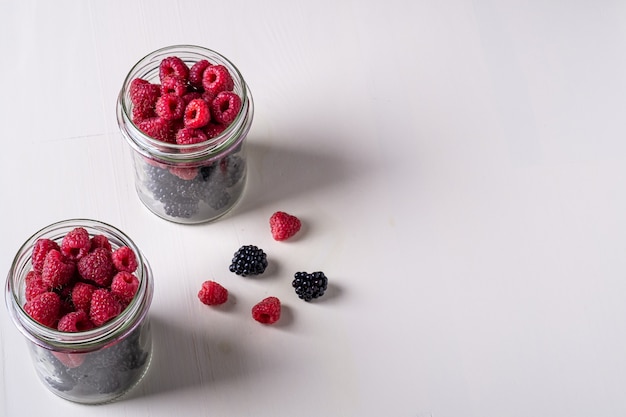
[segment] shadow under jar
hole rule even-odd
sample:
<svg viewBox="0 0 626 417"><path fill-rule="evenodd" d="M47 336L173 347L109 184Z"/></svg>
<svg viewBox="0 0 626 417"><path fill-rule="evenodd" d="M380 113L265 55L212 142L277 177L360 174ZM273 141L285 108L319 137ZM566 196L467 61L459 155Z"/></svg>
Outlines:
<svg viewBox="0 0 626 417"><path fill-rule="evenodd" d="M135 174L135 186L139 198L150 211L164 219L177 223L190 224L213 221L230 211L241 198L246 184L247 166L245 143L253 118L253 101L248 87L239 71L227 58L212 50L192 45L178 45L163 48L150 53L134 65L126 77L118 97L116 112L121 133L131 148ZM178 57L190 68L199 61L206 60L211 64L226 67L232 78L232 92L240 97L241 107L236 117L228 124L223 124L221 133L207 135L207 141L190 144L176 143L175 135L182 122L170 124L170 137L166 140L149 136L137 121L131 93L133 79L138 79L161 85L160 66L163 60L171 57ZM202 93L201 88L196 92L188 82L188 92ZM158 115L152 115L153 121L160 123Z"/></svg>
<svg viewBox="0 0 626 417"><path fill-rule="evenodd" d="M148 312L153 297L153 281L151 268L139 249L129 237L113 226L90 219L71 219L52 224L42 229L29 238L17 252L7 276L5 298L7 308L14 323L26 339L36 373L45 386L56 395L70 401L86 404L98 404L112 401L124 395L142 379L148 370L152 355L152 340ZM32 270L32 249L39 238L50 239L60 244L64 236L76 227L84 227L91 236L102 235L107 237L113 250L125 245L135 252L138 264L134 273L140 283L133 299L119 315L99 327L80 332L63 332L43 325L31 318L24 308L26 301L26 281L28 273Z"/></svg>

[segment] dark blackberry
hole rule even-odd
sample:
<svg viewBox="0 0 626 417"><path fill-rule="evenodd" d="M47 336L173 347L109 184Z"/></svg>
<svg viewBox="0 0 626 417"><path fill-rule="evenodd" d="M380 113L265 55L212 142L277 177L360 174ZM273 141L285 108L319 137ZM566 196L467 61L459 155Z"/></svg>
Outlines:
<svg viewBox="0 0 626 417"><path fill-rule="evenodd" d="M230 155L220 161L220 169L223 175L223 183L225 187L231 187L235 185L242 177L245 171L245 161L240 156L236 155Z"/></svg>
<svg viewBox="0 0 626 417"><path fill-rule="evenodd" d="M164 210L167 215L174 217L185 218L189 218L198 212L200 182L191 180L184 180L170 173L167 169L147 165L145 170L147 177L145 183L147 190L152 193L153 197L164 205Z"/></svg>
<svg viewBox="0 0 626 417"><path fill-rule="evenodd" d="M310 274L306 272L295 272L292 284L298 297L306 301L310 301L315 298L321 297L325 292L327 290L328 280L324 273L318 271Z"/></svg>
<svg viewBox="0 0 626 417"><path fill-rule="evenodd" d="M266 255L263 250L253 245L241 246L234 254L229 270L238 275L244 276L262 274L265 270L268 264Z"/></svg>

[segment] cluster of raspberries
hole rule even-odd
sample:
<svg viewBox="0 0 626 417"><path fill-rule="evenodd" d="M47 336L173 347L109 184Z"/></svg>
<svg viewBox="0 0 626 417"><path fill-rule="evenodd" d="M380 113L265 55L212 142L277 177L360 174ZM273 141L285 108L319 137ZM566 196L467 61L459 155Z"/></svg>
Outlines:
<svg viewBox="0 0 626 417"><path fill-rule="evenodd" d="M263 274L268 264L266 253L260 248L254 245L243 245L234 254L229 267L230 271L243 277ZM302 271L295 273L292 285L299 298L308 301L323 296L328 287L328 280L324 273L320 271L309 273ZM294 236L301 228L301 222L297 217L282 211L277 211L270 218L270 231L275 241L284 241ZM281 302L277 297L271 296L260 301L252 307L251 312L253 319L263 324L273 324L279 320L281 315ZM202 283L202 287L198 293L198 297L202 303L212 306L224 304L228 299L228 290L220 284L211 280Z"/></svg>
<svg viewBox="0 0 626 417"><path fill-rule="evenodd" d="M187 145L203 142L218 135L230 124L234 121L242 106L242 101L238 94L234 92L234 82L231 74L224 65L211 63L206 59L195 62L190 68L180 57L172 56L161 60L159 67L159 85L140 78L134 78L129 85L129 95L133 105L131 118L134 124L147 135L155 139L172 144Z"/></svg>
<svg viewBox="0 0 626 417"><path fill-rule="evenodd" d="M90 236L84 227L76 227L65 235L60 242L46 238L37 239L33 247L31 257L32 268L25 277L25 299L24 310L33 319L43 325L65 332L79 332L101 326L120 314L134 298L139 286L139 281L134 273L138 265L137 257L133 250L126 246L113 249L108 238L103 235Z"/></svg>

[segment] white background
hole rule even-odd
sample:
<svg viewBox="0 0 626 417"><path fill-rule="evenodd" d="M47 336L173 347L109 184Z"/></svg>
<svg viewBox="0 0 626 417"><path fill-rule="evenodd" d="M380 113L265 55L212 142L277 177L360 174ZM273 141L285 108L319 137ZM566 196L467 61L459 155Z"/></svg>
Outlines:
<svg viewBox="0 0 626 417"><path fill-rule="evenodd" d="M37 229L64 218L85 217L106 221L126 231L147 255L156 276L152 314L155 349L153 365L144 381L128 397L109 405L79 406L52 395L36 378L22 338L3 307L0 318L0 416L396 416L401 417L626 416L626 141L626 2L616 1L387 0L383 1L303 0L266 1L0 0L0 134L3 148L0 154L0 268L7 271L18 247ZM239 67L255 98L256 112L249 138L249 180L245 197L230 215L212 224L182 227L149 214L135 195L129 149L119 133L115 117L115 99L130 67L151 50L180 43L203 45L227 56ZM267 251L271 266L263 277L241 278L227 271L233 252L242 244L255 244ZM294 271L323 270L332 282L327 295L312 304L298 300L290 284ZM276 209L299 215L305 226L297 238L287 242L274 242L267 221ZM268 295L279 296L285 308L281 321L270 328L251 320L250 306ZM225 308L207 308L195 298L202 280L220 281L233 294Z"/></svg>

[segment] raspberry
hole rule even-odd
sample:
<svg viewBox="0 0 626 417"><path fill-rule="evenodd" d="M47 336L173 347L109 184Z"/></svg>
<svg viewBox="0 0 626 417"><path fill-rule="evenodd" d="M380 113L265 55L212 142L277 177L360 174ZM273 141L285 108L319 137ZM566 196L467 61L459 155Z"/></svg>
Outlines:
<svg viewBox="0 0 626 417"><path fill-rule="evenodd" d="M202 286L197 295L201 302L207 305L218 305L222 304L226 302L228 297L228 292L223 286L216 282L209 280L202 283Z"/></svg>
<svg viewBox="0 0 626 417"><path fill-rule="evenodd" d="M118 271L130 272L131 273L137 269L138 265L136 255L132 249L126 246L122 246L112 252L112 260L115 267Z"/></svg>
<svg viewBox="0 0 626 417"><path fill-rule="evenodd" d="M239 248L234 254L229 270L238 275L244 276L262 274L265 270L268 264L264 251L256 246L252 245L247 245Z"/></svg>
<svg viewBox="0 0 626 417"><path fill-rule="evenodd" d="M112 251L112 247L108 238L104 235L94 235L91 239L91 250L93 250L97 248L104 248L108 250L108 251Z"/></svg>
<svg viewBox="0 0 626 417"><path fill-rule="evenodd" d="M148 107L152 107L161 93L160 85L156 84L153 84L146 80L138 78L136 78L131 81L129 89L129 94L131 101L135 107L140 107L144 108Z"/></svg>
<svg viewBox="0 0 626 417"><path fill-rule="evenodd" d="M211 115L208 103L204 100L200 98L189 101L184 111L184 126L191 128L200 128L207 125L211 119Z"/></svg>
<svg viewBox="0 0 626 417"><path fill-rule="evenodd" d="M203 129L209 139L212 138L216 137L220 134L225 130L227 126L223 124L219 123L209 122Z"/></svg>
<svg viewBox="0 0 626 417"><path fill-rule="evenodd" d="M301 221L297 217L281 211L276 211L270 218L269 222L272 235L275 240L279 241L283 241L295 235L301 229Z"/></svg>
<svg viewBox="0 0 626 417"><path fill-rule="evenodd" d="M193 92L188 92L182 96L182 98L185 104L185 106L191 101L195 99L202 99L202 94L198 92L192 91Z"/></svg>
<svg viewBox="0 0 626 417"><path fill-rule="evenodd" d="M183 60L176 56L172 56L166 58L162 60L159 66L159 77L162 83L167 77L173 77L185 81L188 79L190 70Z"/></svg>
<svg viewBox="0 0 626 417"><path fill-rule="evenodd" d="M144 133L154 139L159 140L163 142L174 143L174 140L172 132L172 127L169 121L158 117L146 119L137 123L137 127Z"/></svg>
<svg viewBox="0 0 626 417"><path fill-rule="evenodd" d="M204 71L211 65L209 61L204 59L196 62L192 66L189 71L189 81L191 85L197 88L202 88L202 82Z"/></svg>
<svg viewBox="0 0 626 417"><path fill-rule="evenodd" d="M128 305L135 295L139 286L139 281L137 277L130 272L124 271L119 271L113 278L110 289L111 293L118 298L119 301L124 305Z"/></svg>
<svg viewBox="0 0 626 417"><path fill-rule="evenodd" d="M57 250L53 249L48 252L44 261L41 274L43 284L47 286L50 289L62 287L70 282L73 276L75 269L75 264L66 258Z"/></svg>
<svg viewBox="0 0 626 417"><path fill-rule="evenodd" d="M89 330L96 326L90 321L87 313L83 310L79 310L77 311L69 312L60 318L57 326L57 330L65 332L77 332Z"/></svg>
<svg viewBox="0 0 626 417"><path fill-rule="evenodd" d="M295 291L299 298L305 301L310 301L315 298L322 297L327 289L328 280L323 272L318 271L310 274L306 272L296 272L294 275L294 280L292 281L292 285L295 289Z"/></svg>
<svg viewBox="0 0 626 417"><path fill-rule="evenodd" d="M167 77L161 81L161 95L172 94L181 97L186 94L187 91L185 83L183 80L173 77Z"/></svg>
<svg viewBox="0 0 626 417"><path fill-rule="evenodd" d="M232 91L234 87L234 82L227 68L222 65L211 65L205 69L202 79L202 85L205 91L206 92L215 96L220 92L225 91Z"/></svg>
<svg viewBox="0 0 626 417"><path fill-rule="evenodd" d="M241 99L237 94L229 91L222 91L213 100L210 107L211 111L211 116L216 122L227 125L233 122L236 117L239 113L242 104Z"/></svg>
<svg viewBox="0 0 626 417"><path fill-rule="evenodd" d="M66 234L63 238L61 244L61 251L63 255L72 260L78 260L84 256L89 252L91 243L89 234L85 228L77 227Z"/></svg>
<svg viewBox="0 0 626 417"><path fill-rule="evenodd" d="M31 261L33 269L38 272L41 272L42 270L45 257L50 250L55 249L59 251L61 250L57 242L50 239L44 238L40 238L34 244L31 257Z"/></svg>
<svg viewBox="0 0 626 417"><path fill-rule="evenodd" d="M132 110L132 120L137 126L141 122L148 119L152 118L157 117L154 107L155 103L151 103L150 105L135 106Z"/></svg>
<svg viewBox="0 0 626 417"><path fill-rule="evenodd" d="M171 94L161 95L157 101L155 105L155 111L158 116L165 120L169 121L181 118L185 112L185 104L182 97Z"/></svg>
<svg viewBox="0 0 626 417"><path fill-rule="evenodd" d="M181 179L186 181L190 181L196 178L198 174L198 169L196 168L174 167L170 167L169 170L172 174Z"/></svg>
<svg viewBox="0 0 626 417"><path fill-rule="evenodd" d="M264 299L252 307L251 311L253 319L263 324L272 324L276 322L280 319L281 311L281 304L279 299L275 297L271 296Z"/></svg>
<svg viewBox="0 0 626 417"><path fill-rule="evenodd" d="M100 286L106 286L110 285L114 270L114 266L111 254L105 248L97 248L79 260L77 266L78 272L83 279L93 282Z"/></svg>
<svg viewBox="0 0 626 417"><path fill-rule="evenodd" d="M72 288L71 296L71 300L75 310L83 310L89 313L92 296L97 287L91 284L83 282L77 282Z"/></svg>
<svg viewBox="0 0 626 417"><path fill-rule="evenodd" d="M100 288L93 291L89 314L90 320L98 327L119 315L122 309L121 305L114 295L106 288Z"/></svg>
<svg viewBox="0 0 626 417"><path fill-rule="evenodd" d="M176 135L176 143L180 145L188 145L200 143L209 140L203 130L194 128L186 127L179 130ZM181 152L189 152L193 150L181 149Z"/></svg>
<svg viewBox="0 0 626 417"><path fill-rule="evenodd" d="M32 270L27 273L25 280L25 298L27 302L32 300L41 294L49 290L48 286L44 284L42 279L41 274L33 270Z"/></svg>
<svg viewBox="0 0 626 417"><path fill-rule="evenodd" d="M41 324L48 327L54 327L58 319L60 308L60 299L59 295L53 292L46 292L41 294L25 304L24 309L29 316Z"/></svg>

